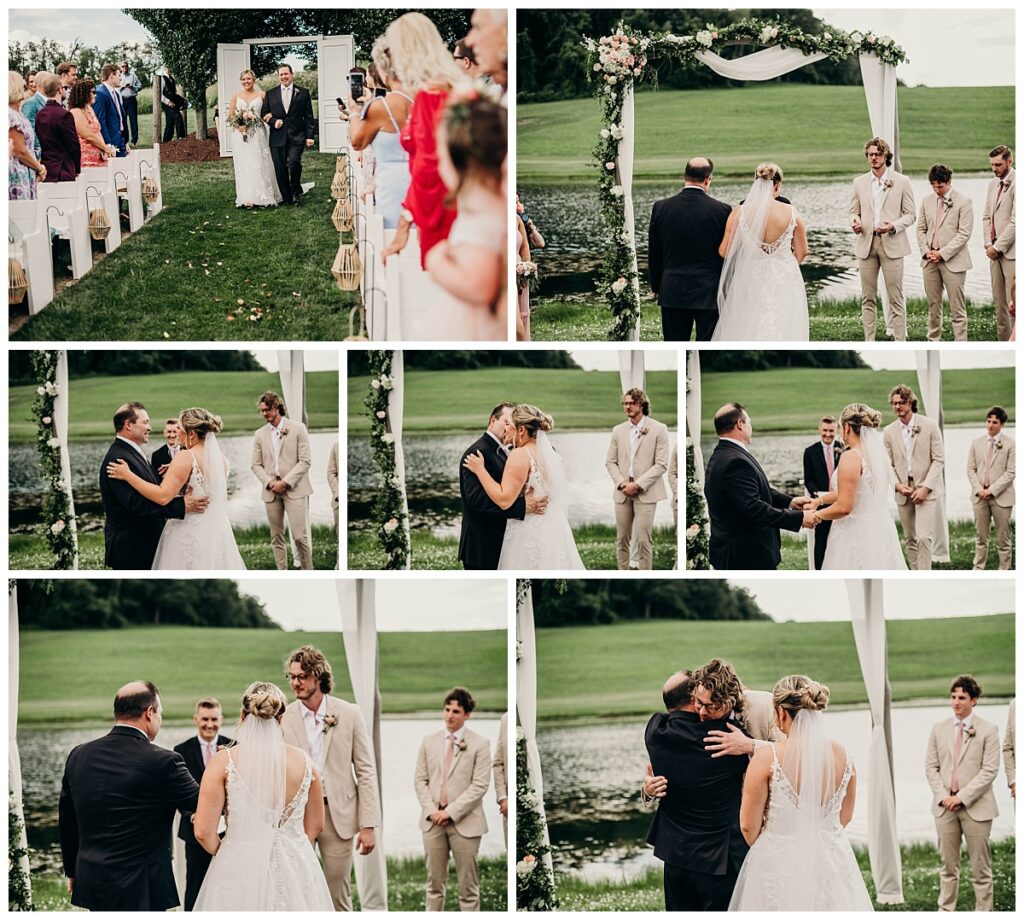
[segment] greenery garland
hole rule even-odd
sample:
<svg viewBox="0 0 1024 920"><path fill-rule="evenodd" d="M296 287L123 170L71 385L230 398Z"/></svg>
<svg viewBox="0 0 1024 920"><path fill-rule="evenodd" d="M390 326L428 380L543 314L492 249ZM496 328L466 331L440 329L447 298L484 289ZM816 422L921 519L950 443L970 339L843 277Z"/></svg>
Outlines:
<svg viewBox="0 0 1024 920"><path fill-rule="evenodd" d="M686 542L687 569L710 570L708 519L705 498L697 481L695 465L693 440L688 435L686 442Z"/></svg>
<svg viewBox="0 0 1024 920"><path fill-rule="evenodd" d="M552 911L558 908L553 876L544 857L552 851L550 845L544 844L546 822L535 792L530 782L526 741L521 729L517 729L516 860L516 893L518 910L541 911Z"/></svg>
<svg viewBox="0 0 1024 920"><path fill-rule="evenodd" d="M32 408L38 420L37 444L44 481L43 508L43 531L48 544L55 557L54 569L69 570L74 568L77 554L77 526L72 503L71 485L63 479L60 444L54 417L54 408L59 389L56 380L59 351L34 351L31 356L33 369L40 382Z"/></svg>
<svg viewBox="0 0 1024 920"><path fill-rule="evenodd" d="M25 843L24 826L17 809L13 792L9 790L9 912L33 910L30 879L23 870L23 861L29 857L29 851Z"/></svg>
<svg viewBox="0 0 1024 920"><path fill-rule="evenodd" d="M368 351L368 360L371 378L369 391L364 402L369 412L373 461L378 475L378 492L373 509L373 519L376 524L378 540L387 557L386 569L397 570L406 568L410 555L407 522L405 483L396 470L396 455L395 438L390 425L390 400L394 382L391 373L395 351Z"/></svg>
<svg viewBox="0 0 1024 920"><path fill-rule="evenodd" d="M622 112L627 92L644 79L655 83L658 75L649 61L660 56L688 66L700 66L699 52L721 53L725 47L741 44L764 48L775 46L795 48L807 55L822 53L835 63L855 54L868 53L893 66L910 60L891 37L856 31L848 33L828 26L819 34L809 33L789 23L750 17L719 28L711 24L692 35L678 36L667 33L644 33L620 23L613 34L596 39L584 38L587 72L602 110L600 136L592 152L599 177L599 215L609 242L597 280L597 290L606 297L614 319L609 338L621 342L631 338L640 315L639 278L634 266L635 242L625 228L625 204L618 150L624 135Z"/></svg>

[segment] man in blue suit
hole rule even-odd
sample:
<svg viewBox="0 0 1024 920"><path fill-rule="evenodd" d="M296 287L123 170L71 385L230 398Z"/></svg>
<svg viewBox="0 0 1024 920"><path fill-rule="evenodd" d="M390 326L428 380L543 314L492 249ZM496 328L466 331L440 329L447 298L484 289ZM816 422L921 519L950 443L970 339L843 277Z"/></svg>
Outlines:
<svg viewBox="0 0 1024 920"><path fill-rule="evenodd" d="M126 120L119 88L121 77L120 69L111 64L105 64L101 70L100 75L102 83L96 89L96 100L93 107L96 116L100 124L103 137L106 142L117 148L117 157L126 157Z"/></svg>

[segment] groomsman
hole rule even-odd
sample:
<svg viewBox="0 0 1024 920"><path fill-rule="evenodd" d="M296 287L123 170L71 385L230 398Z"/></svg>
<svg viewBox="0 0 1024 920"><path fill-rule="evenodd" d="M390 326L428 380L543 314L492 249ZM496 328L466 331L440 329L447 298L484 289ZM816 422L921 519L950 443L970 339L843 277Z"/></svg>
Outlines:
<svg viewBox="0 0 1024 920"><path fill-rule="evenodd" d="M508 784L507 779L508 773L506 764L507 756L507 735L508 713L504 712L499 723L499 735L497 740L493 757L493 780L498 805L503 821L503 831L507 848L508 800Z"/></svg>
<svg viewBox="0 0 1024 920"><path fill-rule="evenodd" d="M166 443L153 453L150 460L152 468L158 477L162 480L171 461L180 449L178 442L180 431L178 418L166 419L163 434Z"/></svg>
<svg viewBox="0 0 1024 920"><path fill-rule="evenodd" d="M874 137L863 148L871 170L854 180L850 210L852 230L857 236L855 247L861 283L862 322L866 341L874 341L876 332L878 273L882 272L891 313L892 332L897 341L906 341L906 314L903 290L903 258L911 253L910 241L906 231L914 224L916 216L913 194L909 179L892 169L893 154L890 147L882 138Z"/></svg>
<svg viewBox="0 0 1024 920"><path fill-rule="evenodd" d="M934 725L929 738L926 759L926 777L933 792L932 811L935 821L942 864L938 905L940 911L956 911L962 839L966 841L972 873L976 911L991 911L993 907L993 887L989 838L993 819L999 814L992 786L999 769L1000 747L998 727L973 713L983 689L971 675L961 675L954 680L950 690L953 719L946 718Z"/></svg>
<svg viewBox="0 0 1024 920"><path fill-rule="evenodd" d="M966 274L973 266L967 245L973 232L973 206L970 200L952 187L952 171L943 164L935 164L929 171L928 180L935 194L927 197L922 204L916 228L918 242L922 256L924 286L929 305L928 341L942 341L942 300L944 287L949 300L955 341L968 341L968 323L964 289Z"/></svg>
<svg viewBox="0 0 1024 920"><path fill-rule="evenodd" d="M325 799L325 824L317 843L335 910L352 911L350 881L353 847L361 855L369 855L376 845L375 830L381 823L377 771L372 744L359 708L329 693L333 688L333 673L322 651L312 646L302 646L291 653L285 661L286 676L296 700L287 707L281 723L285 741L307 751L322 780Z"/></svg>
<svg viewBox="0 0 1024 920"><path fill-rule="evenodd" d="M999 341L1009 341L1013 323L1008 311L1008 302L1011 298L1015 271L1015 171L1012 166L1012 150L1004 145L998 145L989 153L990 165L994 178L990 181L987 191L982 223L986 255L990 261L990 272L997 327L997 337Z"/></svg>
<svg viewBox="0 0 1024 920"><path fill-rule="evenodd" d="M219 748L233 743L230 738L219 733L223 722L221 705L214 697L199 699L195 706L193 721L196 726L197 734L176 746L173 750L182 756L189 771L196 782L200 784L206 767ZM178 836L185 843L186 865L186 886L184 900L184 911L192 911L210 864L212 857L195 839L192 821L193 812L183 812L179 825Z"/></svg>
<svg viewBox="0 0 1024 920"><path fill-rule="evenodd" d="M836 419L831 416L823 416L819 423L819 440L805 449L803 459L804 485L809 494L813 497L830 491L834 471L839 462L840 446L836 439ZM821 521L814 530L814 565L816 570L821 570L831 525L831 521Z"/></svg>
<svg viewBox="0 0 1024 920"><path fill-rule="evenodd" d="M1015 698L1009 702L1007 721L1002 749L1005 773L1011 796L1015 799Z"/></svg>
<svg viewBox="0 0 1024 920"><path fill-rule="evenodd" d="M420 745L415 774L415 790L422 807L420 825L423 837L427 875L426 911L444 910L449 854L453 857L458 881L460 911L480 911L477 859L481 838L487 830L482 801L490 785L492 767L489 744L484 738L468 729L466 725L475 707L475 702L467 688L455 687L445 696L443 712L444 729L427 736Z"/></svg>
<svg viewBox="0 0 1024 920"><path fill-rule="evenodd" d="M332 445L327 468L327 479L332 498L332 506L335 532L338 533L339 519L339 481L338 458L339 450L337 440Z"/></svg>
<svg viewBox="0 0 1024 920"><path fill-rule="evenodd" d="M971 496L977 533L974 569L983 571L986 567L989 534L993 521L995 525L1000 571L1012 568L1013 554L1010 523L1015 497L1014 487L1015 471L1015 441L1001 432L1009 417L1001 406L994 406L988 412L986 420L987 434L972 441L967 462L967 473L971 488Z"/></svg>
<svg viewBox="0 0 1024 920"><path fill-rule="evenodd" d="M932 535L937 499L944 491L944 446L938 426L933 420L917 413L918 403L915 393L906 385L899 385L890 390L889 401L897 419L884 429L883 440L896 476L896 501L902 523L910 569L930 570L932 565Z"/></svg>
<svg viewBox="0 0 1024 920"><path fill-rule="evenodd" d="M631 547L636 544L639 570L650 570L653 566L652 530L657 502L668 497L664 483L669 461L669 441L667 425L650 418L650 401L642 389L632 388L623 395L621 404L627 419L613 429L606 460L606 468L613 482L617 536L616 544L618 570L630 569Z"/></svg>

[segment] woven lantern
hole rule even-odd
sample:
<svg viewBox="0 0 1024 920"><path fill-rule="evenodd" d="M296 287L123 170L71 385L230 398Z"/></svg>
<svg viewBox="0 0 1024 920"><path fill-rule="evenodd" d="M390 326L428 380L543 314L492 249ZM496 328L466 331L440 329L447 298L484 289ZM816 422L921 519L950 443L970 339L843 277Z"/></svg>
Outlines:
<svg viewBox="0 0 1024 920"><path fill-rule="evenodd" d="M347 198L349 194L349 181L347 171L344 175L340 172L336 172L331 185L331 194L335 199L339 199Z"/></svg>
<svg viewBox="0 0 1024 920"><path fill-rule="evenodd" d="M349 321L349 334L344 341L370 341L365 333L365 308L361 305L357 305L350 310ZM359 329L358 333L355 332L355 322L358 317Z"/></svg>
<svg viewBox="0 0 1024 920"><path fill-rule="evenodd" d="M348 232L353 229L354 215L354 210L347 196L338 199L332 214L332 221L336 230L340 232Z"/></svg>
<svg viewBox="0 0 1024 920"><path fill-rule="evenodd" d="M336 159L336 171L335 176L340 178L347 184L349 180L350 172L350 166L348 154L341 154Z"/></svg>
<svg viewBox="0 0 1024 920"><path fill-rule="evenodd" d="M355 243L341 243L333 264L331 270L339 289L343 291L354 291L359 288L362 275L362 266Z"/></svg>
<svg viewBox="0 0 1024 920"><path fill-rule="evenodd" d="M105 240L109 234L111 227L110 221L105 208L98 208L90 211L88 225L90 234L93 240Z"/></svg>
<svg viewBox="0 0 1024 920"><path fill-rule="evenodd" d="M26 296L28 288L28 280L25 272L21 264L17 259L9 258L9 305L17 305L23 302Z"/></svg>
<svg viewBox="0 0 1024 920"><path fill-rule="evenodd" d="M142 196L146 203L151 205L160 197L160 190L158 185L153 177L148 177L142 180Z"/></svg>

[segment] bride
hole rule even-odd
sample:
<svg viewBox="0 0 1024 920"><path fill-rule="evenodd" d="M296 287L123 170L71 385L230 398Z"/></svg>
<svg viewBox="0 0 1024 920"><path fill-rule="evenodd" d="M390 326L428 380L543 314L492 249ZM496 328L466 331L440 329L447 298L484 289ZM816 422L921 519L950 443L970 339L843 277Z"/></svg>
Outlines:
<svg viewBox="0 0 1024 920"><path fill-rule="evenodd" d="M759 746L746 771L740 813L740 827L750 849L741 868L729 907L731 911L872 911L872 905L845 829L852 819L856 800L856 774L846 747L826 736L823 716L830 690L801 674L783 677L772 691L775 720L786 740Z"/></svg>
<svg viewBox="0 0 1024 920"><path fill-rule="evenodd" d="M160 485L149 482L132 472L123 459L107 465L107 474L111 478L125 481L145 498L160 505L166 505L188 485L195 497L209 496L210 502L205 512L185 515L183 519L167 521L163 529L153 563L153 570L242 570L246 568L237 547L227 513L227 483L228 463L221 452L215 434L222 429L221 419L201 407L181 411L179 444L183 447L172 460Z"/></svg>
<svg viewBox="0 0 1024 920"><path fill-rule="evenodd" d="M227 126L236 133L231 141L236 193L235 207L276 206L282 199L277 183L269 146L269 132L262 119L265 94L257 87L255 72L247 69L240 74L242 89L231 98L228 109ZM244 119L245 126L239 124Z"/></svg>
<svg viewBox="0 0 1024 920"><path fill-rule="evenodd" d="M880 413L868 406L857 402L846 407L840 417L842 438L846 448L833 475L830 492L820 495L805 507L815 512L818 521L833 521L822 566L822 570L907 570L890 506L890 498L894 493L895 478L878 426L881 421Z"/></svg>
<svg viewBox="0 0 1024 920"><path fill-rule="evenodd" d="M807 341L809 337L808 311L805 287L799 266L807 254L806 226L793 205L777 201L783 177L782 169L774 163L763 163L757 167L754 181L746 199L730 213L719 251L724 260L718 291L719 318L712 341L757 341L778 340Z"/></svg>
<svg viewBox="0 0 1024 920"><path fill-rule="evenodd" d="M305 751L285 743L280 723L288 702L274 683L254 682L242 697L241 720L233 745L214 754L203 775L194 822L195 838L213 857L194 906L195 911L333 911L333 902L313 845L324 827L325 812L323 784ZM226 814L227 828L222 840L217 832L221 816Z"/></svg>
<svg viewBox="0 0 1024 920"><path fill-rule="evenodd" d="M510 507L525 487L532 488L536 497L548 497L549 503L545 513L538 515L528 513L523 520L507 520L498 570L581 570L585 568L579 555L568 519L567 479L561 459L553 449L546 434L553 426L553 419L535 406L520 404L512 410L511 419L515 432L514 447L498 484L486 470L482 454L478 451L466 457L464 464L480 481L489 498L503 510Z"/></svg>

